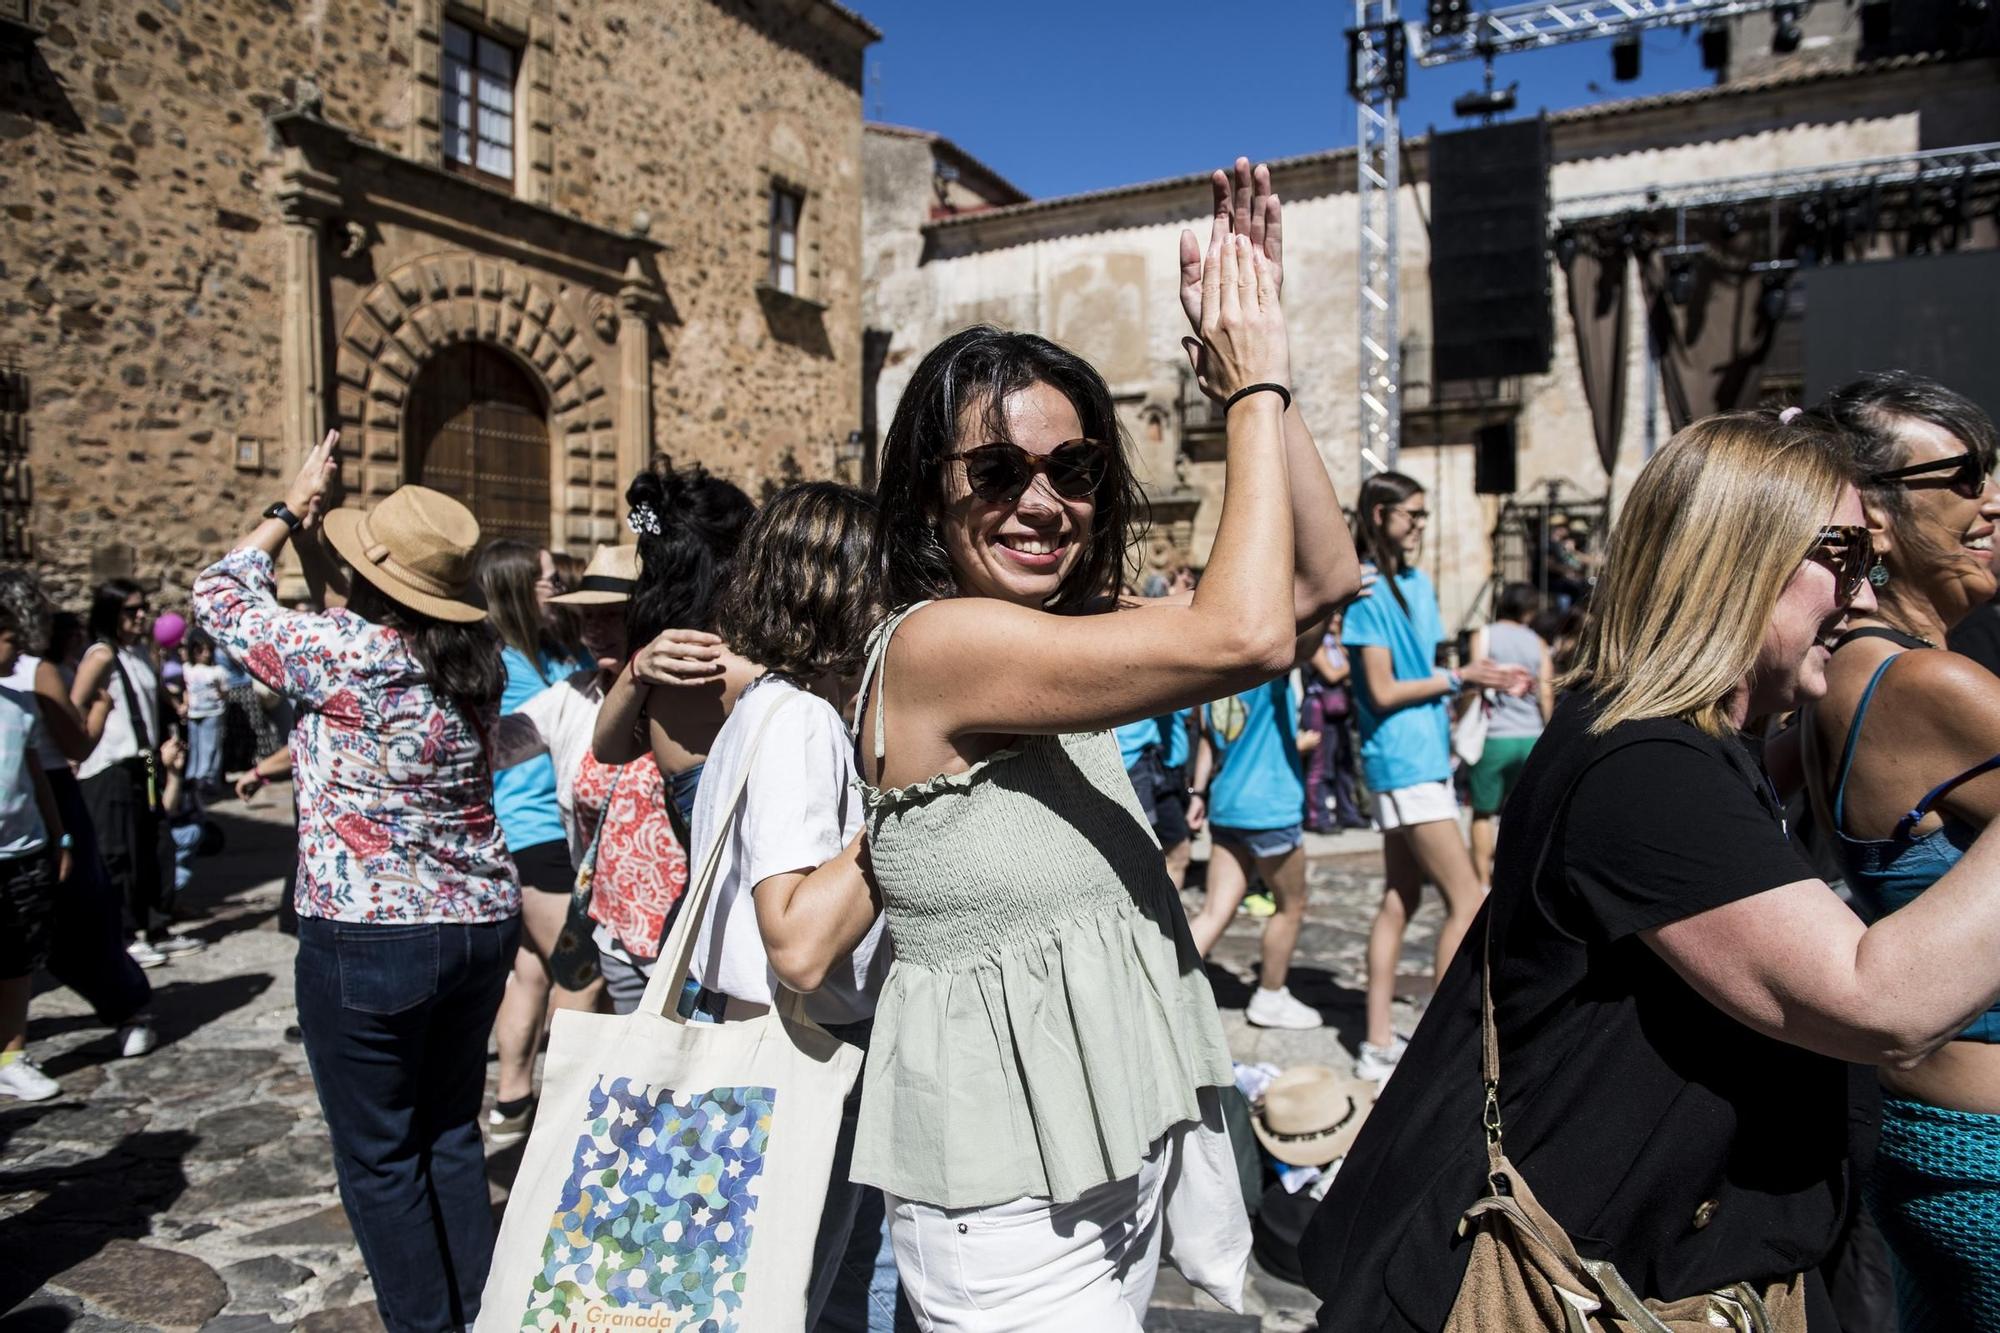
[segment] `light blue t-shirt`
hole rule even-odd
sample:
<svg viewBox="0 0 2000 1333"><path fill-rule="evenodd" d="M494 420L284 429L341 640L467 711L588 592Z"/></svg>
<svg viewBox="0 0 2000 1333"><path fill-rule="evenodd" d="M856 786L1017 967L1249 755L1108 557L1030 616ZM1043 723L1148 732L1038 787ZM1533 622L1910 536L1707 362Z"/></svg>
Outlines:
<svg viewBox="0 0 2000 1333"><path fill-rule="evenodd" d="M1161 747L1161 763L1168 769L1184 766L1188 761L1190 746L1188 721L1193 709L1181 709L1169 715L1129 723L1114 729L1114 735L1119 745L1123 764L1129 770L1136 764L1147 745Z"/></svg>
<svg viewBox="0 0 2000 1333"><path fill-rule="evenodd" d="M1450 716L1444 696L1385 712L1375 706L1367 688L1359 650L1366 646L1387 647L1395 680L1424 680L1436 675L1436 651L1444 636L1434 588L1422 571L1409 568L1394 581L1409 609L1400 606L1386 578L1377 584L1370 595L1351 604L1343 619L1342 642L1351 655L1362 766L1370 790L1383 792L1450 779Z"/></svg>
<svg viewBox="0 0 2000 1333"><path fill-rule="evenodd" d="M494 773L494 807L510 850L519 850L548 842L567 841L558 809L556 772L552 759L546 754ZM542 675L524 654L510 646L503 649L506 680L502 701L502 715L515 712L530 698L580 668L580 664L546 652L542 655Z"/></svg>
<svg viewBox="0 0 2000 1333"><path fill-rule="evenodd" d="M0 685L0 859L14 859L40 851L48 841L34 784L34 773L41 769L37 752L41 727L38 704L33 694Z"/></svg>
<svg viewBox="0 0 2000 1333"><path fill-rule="evenodd" d="M1271 830L1301 824L1304 805L1302 770L1296 743L1296 707L1286 678L1281 677L1266 684L1205 706L1202 719L1217 765L1210 778L1208 808L1211 825L1247 830Z"/></svg>

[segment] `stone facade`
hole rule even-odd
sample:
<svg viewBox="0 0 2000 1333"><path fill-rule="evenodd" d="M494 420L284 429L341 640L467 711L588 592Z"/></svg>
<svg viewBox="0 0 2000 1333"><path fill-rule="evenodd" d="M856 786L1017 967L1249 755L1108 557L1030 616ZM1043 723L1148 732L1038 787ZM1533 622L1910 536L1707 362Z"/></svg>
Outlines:
<svg viewBox="0 0 2000 1333"><path fill-rule="evenodd" d="M655 448L702 461L744 484L833 472L861 418L861 71L873 28L829 0L400 0L36 0L33 33L0 39L0 311L0 355L26 383L34 558L65 598L111 572L181 586L243 528L246 511L279 494L302 449L329 426L342 429L344 490L364 503L416 475L413 417L427 368L447 347L485 347L529 381L546 419L548 541L577 550L616 538L623 483ZM512 176L446 169L447 24L508 49ZM780 291L770 251L774 189L798 198L796 281Z"/></svg>
<svg viewBox="0 0 2000 1333"><path fill-rule="evenodd" d="M1214 535L1223 476L1220 434L1185 384L1176 244L1181 227L1205 236L1209 189L1203 174L928 221L917 244L901 243L920 263L873 279L870 325L894 332L878 386L877 412L888 417L917 358L945 334L982 320L1043 333L1081 351L1104 373L1119 402L1141 474L1156 496L1189 486L1199 502L1184 527L1177 507L1160 513L1143 561L1163 565L1182 547L1200 563ZM1642 186L1802 167L1987 140L2000 120L2000 64L1985 60L1892 62L1888 67L1780 71L1714 88L1552 115L1552 201ZM1589 498L1621 495L1666 429L1665 412L1647 412L1643 301L1630 301L1628 402L1618 467L1609 479L1597 459L1562 282L1555 279L1555 357L1548 373L1523 378L1476 413L1437 403L1427 382L1430 311L1427 166L1424 140L1411 139L1400 201L1401 315L1406 356L1403 450L1397 465L1427 485L1433 520L1422 563L1438 584L1448 628L1472 614L1492 572L1491 537L1502 502L1473 492L1473 432L1485 419L1512 418L1518 433L1518 480L1531 496L1550 478ZM1295 390L1341 494L1351 500L1359 481L1354 154L1349 148L1274 163L1274 177L1286 211L1286 302L1291 326ZM870 210L869 255L891 254L895 241L876 235Z"/></svg>

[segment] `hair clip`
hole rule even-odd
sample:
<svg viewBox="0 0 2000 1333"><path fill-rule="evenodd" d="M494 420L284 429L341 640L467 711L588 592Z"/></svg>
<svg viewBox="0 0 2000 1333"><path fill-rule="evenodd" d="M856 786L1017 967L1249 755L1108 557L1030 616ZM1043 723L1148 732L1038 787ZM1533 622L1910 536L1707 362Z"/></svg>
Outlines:
<svg viewBox="0 0 2000 1333"><path fill-rule="evenodd" d="M1803 410L1800 406L1794 405L1781 410L1779 414L1779 422L1784 425L1790 425L1802 414Z"/></svg>
<svg viewBox="0 0 2000 1333"><path fill-rule="evenodd" d="M632 507L627 515L627 526L634 534L658 535L661 530L658 514L650 504L641 503Z"/></svg>

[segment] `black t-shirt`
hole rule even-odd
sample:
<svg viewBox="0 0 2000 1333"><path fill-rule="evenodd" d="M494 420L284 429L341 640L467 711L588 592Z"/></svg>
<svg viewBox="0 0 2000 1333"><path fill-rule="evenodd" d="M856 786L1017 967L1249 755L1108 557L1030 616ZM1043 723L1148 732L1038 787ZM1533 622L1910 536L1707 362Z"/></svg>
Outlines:
<svg viewBox="0 0 2000 1333"><path fill-rule="evenodd" d="M1487 914L1491 914L1505 1152L1585 1257L1610 1258L1641 1296L1674 1299L1742 1280L1765 1281L1816 1268L1833 1242L1846 1205L1846 1065L1757 1034L1704 1001L1636 933L1812 876L1789 842L1770 786L1740 746L1668 719L1623 724L1602 738L1587 735L1594 701L1578 695L1564 701L1530 759L1503 821L1491 895L1303 1240L1303 1264L1326 1330L1440 1329L1446 1321L1470 1250L1456 1222L1482 1192L1485 1164L1481 1119L1479 964ZM1811 1313L1815 1330L1830 1313L1815 1285Z"/></svg>
<svg viewBox="0 0 2000 1333"><path fill-rule="evenodd" d="M1995 674L2000 676L2000 604L1988 603L1975 609L1947 634L1947 646L1952 651L1973 659Z"/></svg>

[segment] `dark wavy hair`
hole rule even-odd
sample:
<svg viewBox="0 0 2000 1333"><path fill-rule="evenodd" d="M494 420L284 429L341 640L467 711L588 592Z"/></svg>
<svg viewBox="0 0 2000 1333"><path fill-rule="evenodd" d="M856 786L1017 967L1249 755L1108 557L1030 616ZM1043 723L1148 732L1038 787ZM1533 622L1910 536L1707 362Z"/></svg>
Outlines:
<svg viewBox="0 0 2000 1333"><path fill-rule="evenodd" d="M94 590L87 621L87 625L91 640L117 646L120 642L120 631L124 604L132 595L145 593L145 588L134 580L122 577L115 577L101 584Z"/></svg>
<svg viewBox="0 0 2000 1333"><path fill-rule="evenodd" d="M937 528L949 455L958 447L961 421L974 412L982 442L1010 440L1004 410L1009 395L1044 382L1063 394L1076 410L1086 437L1107 443L1111 462L1095 496L1095 514L1089 546L1044 607L1059 614L1084 610L1117 588L1129 546L1140 537L1147 509L1130 465L1112 396L1100 373L1075 354L1040 336L977 325L946 338L922 359L905 389L884 441L879 478L874 558L881 575L885 604L892 610L922 600L958 595L957 579Z"/></svg>
<svg viewBox="0 0 2000 1333"><path fill-rule="evenodd" d="M744 531L756 511L752 499L736 485L713 475L698 463L677 469L668 455L661 454L629 486L625 497L633 515L642 572L627 609L628 644L636 651L668 628L712 630L715 623L715 603L728 578Z"/></svg>
<svg viewBox="0 0 2000 1333"><path fill-rule="evenodd" d="M54 607L41 584L31 572L23 567L0 568L0 629L14 632L19 652L46 657L53 634Z"/></svg>
<svg viewBox="0 0 2000 1333"><path fill-rule="evenodd" d="M1897 469L1908 464L1908 452L1895 427L1901 418L1934 424L1950 433L1977 455L1983 472L1991 472L1996 463L1996 433L1993 421L1975 402L1935 381L1900 369L1867 374L1832 391L1810 415L1837 428L1849 448L1851 464L1866 495L1898 520L1909 512L1909 492L1900 485L1869 482L1870 474Z"/></svg>
<svg viewBox="0 0 2000 1333"><path fill-rule="evenodd" d="M456 704L469 717L476 718L502 699L506 679L499 638L489 621L466 623L444 621L421 613L390 598L366 578L352 578L345 609L371 623L395 630L403 637L433 693Z"/></svg>
<svg viewBox="0 0 2000 1333"><path fill-rule="evenodd" d="M768 499L743 534L734 575L716 607L717 630L735 652L774 671L800 677L852 672L862 663L867 635L880 612L870 557L877 505L873 496L854 487L825 480L789 485Z"/></svg>
<svg viewBox="0 0 2000 1333"><path fill-rule="evenodd" d="M1375 515L1378 507L1393 507L1424 491L1422 484L1407 475L1396 472L1381 472L1371 476L1363 483L1356 503L1354 536L1361 558L1374 564L1396 602L1407 616L1409 608L1395 578L1406 570L1407 562L1402 546L1388 536L1385 524Z"/></svg>

